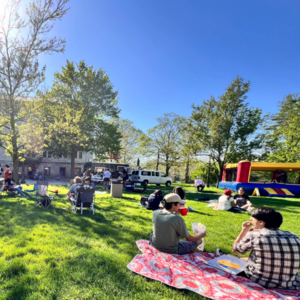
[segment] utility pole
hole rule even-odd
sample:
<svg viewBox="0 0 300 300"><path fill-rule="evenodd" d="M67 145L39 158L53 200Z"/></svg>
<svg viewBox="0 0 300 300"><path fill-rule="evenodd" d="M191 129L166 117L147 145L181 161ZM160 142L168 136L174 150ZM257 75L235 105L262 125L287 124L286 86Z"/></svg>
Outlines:
<svg viewBox="0 0 300 300"><path fill-rule="evenodd" d="M209 181L210 175L211 161L211 155L210 153L209 158L208 170L207 177L207 187L209 187L210 186Z"/></svg>

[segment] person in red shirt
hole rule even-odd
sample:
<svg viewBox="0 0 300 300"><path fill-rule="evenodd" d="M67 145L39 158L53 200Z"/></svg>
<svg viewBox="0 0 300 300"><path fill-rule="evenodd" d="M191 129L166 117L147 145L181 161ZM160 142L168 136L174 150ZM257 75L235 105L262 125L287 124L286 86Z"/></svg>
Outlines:
<svg viewBox="0 0 300 300"><path fill-rule="evenodd" d="M4 180L6 180L8 177L9 179L9 173L11 173L10 168L9 170L9 165L5 165L5 166Z"/></svg>

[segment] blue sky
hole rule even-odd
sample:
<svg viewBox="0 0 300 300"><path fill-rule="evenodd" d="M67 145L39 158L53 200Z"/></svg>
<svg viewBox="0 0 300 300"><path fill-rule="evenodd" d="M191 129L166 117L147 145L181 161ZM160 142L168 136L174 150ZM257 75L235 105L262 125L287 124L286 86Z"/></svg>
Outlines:
<svg viewBox="0 0 300 300"><path fill-rule="evenodd" d="M136 126L144 131L156 125L156 119L165 113L172 112L185 116L190 116L192 103L200 104L211 96L220 96L233 79L238 75L251 82L251 90L248 95L250 106L263 108L263 112L276 113L279 103L287 94L300 92L300 0L253 0L249 1L231 0L71 0L70 4L71 8L63 20L55 25L52 34L67 38L66 50L64 54L57 54L43 58L41 62L47 64L47 85L51 86L54 72L59 70L66 63L66 59L76 62L83 60L97 68L102 67L110 76L111 81L119 92L119 106L122 110L121 117L132 120Z"/></svg>

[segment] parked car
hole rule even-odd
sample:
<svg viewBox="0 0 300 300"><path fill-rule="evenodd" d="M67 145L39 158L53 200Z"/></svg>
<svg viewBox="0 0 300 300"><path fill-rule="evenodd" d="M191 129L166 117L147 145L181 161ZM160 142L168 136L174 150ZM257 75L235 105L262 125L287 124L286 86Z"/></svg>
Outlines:
<svg viewBox="0 0 300 300"><path fill-rule="evenodd" d="M146 184L157 184L155 185L166 184L164 185L169 186L172 184L172 180L171 177L166 176L163 172L158 171L146 170L134 170L132 173L132 181L140 181L145 183Z"/></svg>

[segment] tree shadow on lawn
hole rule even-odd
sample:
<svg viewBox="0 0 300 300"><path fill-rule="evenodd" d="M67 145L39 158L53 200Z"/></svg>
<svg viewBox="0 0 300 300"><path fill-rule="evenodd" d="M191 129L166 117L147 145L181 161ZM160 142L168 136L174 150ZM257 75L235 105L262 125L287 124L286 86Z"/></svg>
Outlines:
<svg viewBox="0 0 300 300"><path fill-rule="evenodd" d="M10 208L7 212L7 216L3 215L4 218L8 221L13 218L13 223L5 230L0 230L0 237L13 234L13 226L19 226L27 229L27 231L39 225L49 224L51 227L61 223L64 229L69 228L76 231L81 234L88 234L87 229L90 230L99 237L106 235L110 235L122 243L125 242L131 242L134 240L144 238L148 238L148 234L141 234L145 231L141 229L137 230L126 228L126 234L132 236L132 238L126 238L122 232L121 226L114 223L120 221L124 223L130 221L136 221L137 225L144 226L151 224L151 218L145 218L147 217L137 215L131 216L126 213L119 211L116 212L116 209L109 209L101 208L100 211L112 213L123 218L122 220L107 220L104 215L98 212L94 215L90 214L92 213L85 210L83 216L79 213L76 214L72 212L53 207L46 210L38 207L33 208L32 211L15 209L19 207L19 203L7 202ZM4 200L2 204L6 204Z"/></svg>

